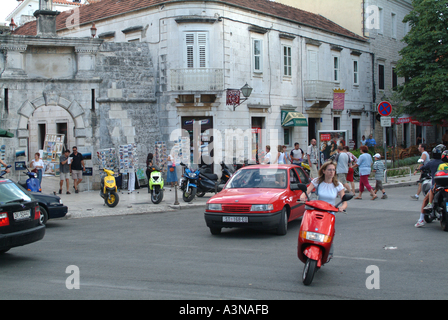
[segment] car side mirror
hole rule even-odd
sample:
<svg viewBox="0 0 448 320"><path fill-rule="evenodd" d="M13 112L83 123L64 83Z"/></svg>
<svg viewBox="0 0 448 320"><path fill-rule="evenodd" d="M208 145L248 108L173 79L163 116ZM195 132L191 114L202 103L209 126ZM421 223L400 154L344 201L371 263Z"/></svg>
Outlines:
<svg viewBox="0 0 448 320"><path fill-rule="evenodd" d="M299 191L305 192L307 191L307 187L306 184L299 183L297 184L291 184L290 189L294 191L301 190Z"/></svg>

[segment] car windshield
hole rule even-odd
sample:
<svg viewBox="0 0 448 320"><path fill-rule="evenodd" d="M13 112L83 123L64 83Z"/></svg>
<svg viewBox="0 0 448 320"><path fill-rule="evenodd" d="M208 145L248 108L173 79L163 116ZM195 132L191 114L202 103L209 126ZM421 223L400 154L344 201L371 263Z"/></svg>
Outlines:
<svg viewBox="0 0 448 320"><path fill-rule="evenodd" d="M10 202L19 201L24 201L28 202L33 201L32 197L31 197L23 190L14 183L11 181L3 181L5 182L0 182L0 204L5 204Z"/></svg>
<svg viewBox="0 0 448 320"><path fill-rule="evenodd" d="M228 184L226 185L226 189L239 188L272 188L285 189L287 185L287 174L286 169L276 169L263 168L259 169L246 169L237 171L232 177Z"/></svg>

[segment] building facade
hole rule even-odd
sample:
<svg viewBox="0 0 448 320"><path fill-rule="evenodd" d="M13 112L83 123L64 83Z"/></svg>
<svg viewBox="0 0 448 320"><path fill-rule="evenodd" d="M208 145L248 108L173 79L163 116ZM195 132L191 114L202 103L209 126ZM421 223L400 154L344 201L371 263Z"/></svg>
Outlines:
<svg viewBox="0 0 448 320"><path fill-rule="evenodd" d="M350 138L358 144L361 136L371 131L372 114L370 108L373 100L372 81L372 57L366 39L318 15L267 1L134 1L120 2L103 0L80 8L77 17L72 17L74 12L60 13L56 20L57 36L49 46L63 47L38 70L26 61L37 58L38 50L33 46L45 46L42 38L36 36L36 24L32 22L19 28L15 35L2 40L4 52L0 64L0 85L10 104L2 125L11 130L18 128L19 145L26 145L34 127L28 124L36 109L52 105L65 109L73 119L75 127L73 138L76 144L95 150L133 142L140 146L141 160L150 151L155 141L161 140L170 143L186 132L192 137L194 121L202 125L198 144L222 140L219 154L226 155L236 149L225 142L229 135L246 146L241 157L249 159L248 149L264 149L265 145L285 144L292 148L295 141L305 147L319 130L347 129ZM239 89L246 83L253 89L251 96L239 106L227 104L227 89ZM300 112L307 118L308 127L282 126L282 112ZM346 94L342 104L334 104L335 91ZM34 90L24 97L22 91L33 82ZM74 27L65 23L73 18L79 19L79 25ZM96 28L96 39L91 38L92 21ZM258 138L258 145L249 145L254 137ZM46 94L55 97L49 104ZM62 62L61 68L53 66ZM77 40L85 44L77 46ZM27 41L36 42L32 46Z"/></svg>

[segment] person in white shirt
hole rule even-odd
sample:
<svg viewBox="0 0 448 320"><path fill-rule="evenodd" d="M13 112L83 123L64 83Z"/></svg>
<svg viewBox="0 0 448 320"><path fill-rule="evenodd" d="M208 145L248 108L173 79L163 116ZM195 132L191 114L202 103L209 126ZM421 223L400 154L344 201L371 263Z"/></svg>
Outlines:
<svg viewBox="0 0 448 320"><path fill-rule="evenodd" d="M336 175L336 168L337 164L331 160L324 163L320 169L318 178L313 179L311 184L307 187L307 194L310 194L315 187L318 199L326 202L334 206L338 195L342 198L345 194L344 186L337 180ZM340 213L347 208L347 202L343 202L339 208ZM302 193L300 200L305 202L307 199L305 193Z"/></svg>
<svg viewBox="0 0 448 320"><path fill-rule="evenodd" d="M30 166L32 169L37 171L37 175L39 180L39 183L42 189L42 180L44 164L42 160L41 158L40 160L40 153L36 152L38 153L35 153L35 158L31 161Z"/></svg>
<svg viewBox="0 0 448 320"><path fill-rule="evenodd" d="M310 167L310 170L311 178L317 178L318 176L318 171L317 167L318 163L319 153L316 139L311 139L311 143L308 147L307 151L307 155L308 163Z"/></svg>
<svg viewBox="0 0 448 320"><path fill-rule="evenodd" d="M295 164L300 165L300 164L303 160L304 153L300 146L298 142L297 141L294 145L294 149L291 151L290 156L292 163Z"/></svg>
<svg viewBox="0 0 448 320"><path fill-rule="evenodd" d="M264 159L263 164L270 164L271 158L271 154L270 149L271 151L270 145L266 145L266 153Z"/></svg>

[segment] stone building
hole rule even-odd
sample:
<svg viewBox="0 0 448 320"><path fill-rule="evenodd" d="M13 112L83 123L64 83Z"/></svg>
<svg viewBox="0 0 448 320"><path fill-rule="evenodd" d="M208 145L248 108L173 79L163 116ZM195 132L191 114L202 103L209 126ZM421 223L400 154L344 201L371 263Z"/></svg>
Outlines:
<svg viewBox="0 0 448 320"><path fill-rule="evenodd" d="M68 113L74 124L73 138L76 144L92 151L131 142L137 143L142 160L155 141L174 141L182 128L191 134L193 120L201 123L201 141L213 142L213 135L231 130L238 141L244 134L251 137L260 135L256 148L261 149L267 144L286 144L291 148L297 140L304 148L319 130L346 129L357 143L363 134L370 132L371 116L369 110L372 100L372 59L366 39L318 15L265 0L192 1L132 0L125 1L104 0L81 7L77 10L62 13L56 16L57 38L39 35L36 22L31 22L17 29L14 36L0 38L3 52L0 59L0 86L9 103L7 113L3 107L1 125L18 132L18 144L24 146L36 132L30 122L37 109L52 106ZM242 87L246 83L253 88L252 94L242 105L226 105L226 89ZM300 112L307 118L308 127L282 126L282 112ZM345 91L345 105L343 110L334 108L334 89ZM259 129L266 129L271 134L263 135ZM93 23L96 29L96 37L92 39ZM80 21L73 27L72 20Z"/></svg>
<svg viewBox="0 0 448 320"><path fill-rule="evenodd" d="M412 0L343 0L339 1L325 0L308 1L304 0L275 0L278 2L322 15L349 30L368 39L369 49L372 55L373 63L372 83L374 83L372 110L376 116L371 127L378 143L382 145L384 133L387 138L387 146L392 144L392 132L390 128L384 130L380 125L379 117L376 110L378 104L382 101L388 100L397 107L400 102L395 98L394 89L397 85L403 83L405 79L397 77L394 69L400 57L399 52L406 44L401 41L410 29L409 24L402 22L404 18L412 9ZM438 126L433 126L413 120L406 114L394 114L398 119L397 134L397 145L406 147L415 144L419 135L428 143L440 141L442 136L442 128Z"/></svg>

